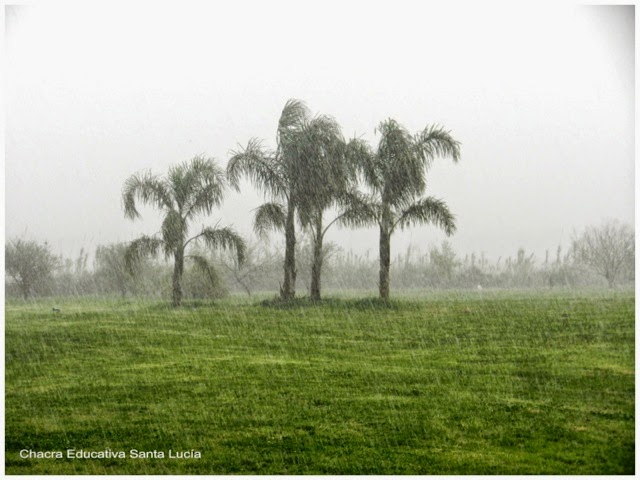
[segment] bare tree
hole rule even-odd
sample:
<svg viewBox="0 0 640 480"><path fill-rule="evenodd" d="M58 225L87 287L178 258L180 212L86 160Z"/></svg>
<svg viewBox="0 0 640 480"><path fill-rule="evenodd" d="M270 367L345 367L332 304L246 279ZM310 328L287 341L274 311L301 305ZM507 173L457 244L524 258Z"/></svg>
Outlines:
<svg viewBox="0 0 640 480"><path fill-rule="evenodd" d="M450 286L453 280L455 270L460 263L456 258L456 254L449 242L443 240L440 251L437 247L433 247L430 251L429 256L432 269L438 281L448 286Z"/></svg>
<svg viewBox="0 0 640 480"><path fill-rule="evenodd" d="M573 246L578 259L600 275L604 276L611 289L627 268L633 268L635 257L635 236L633 228L629 225L623 224L616 220L606 222L598 227L587 227L579 237L575 238Z"/></svg>
<svg viewBox="0 0 640 480"><path fill-rule="evenodd" d="M99 287L105 291L118 291L124 299L128 293L135 292L137 272L143 265L139 265L135 273L126 268L125 258L128 245L125 243L114 243L116 244L98 246L95 253L94 268L94 276Z"/></svg>
<svg viewBox="0 0 640 480"><path fill-rule="evenodd" d="M263 277L267 276L279 260L272 253L257 242L248 242L245 254L245 260L242 264L238 264L227 252L221 252L215 259L229 274L234 283L251 296L256 286L261 284Z"/></svg>
<svg viewBox="0 0 640 480"><path fill-rule="evenodd" d="M45 285L50 278L54 270L60 265L60 259L51 253L49 246L46 242L41 245L34 241L28 241L20 239L13 239L6 244L5 251L5 268L6 272L16 283L24 299L34 294Z"/></svg>

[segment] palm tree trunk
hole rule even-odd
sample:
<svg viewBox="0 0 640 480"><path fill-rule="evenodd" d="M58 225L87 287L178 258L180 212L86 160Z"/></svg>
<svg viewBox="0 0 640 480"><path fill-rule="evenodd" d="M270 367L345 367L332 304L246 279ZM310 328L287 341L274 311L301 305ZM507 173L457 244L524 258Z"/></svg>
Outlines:
<svg viewBox="0 0 640 480"><path fill-rule="evenodd" d="M285 227L285 249L284 272L284 281L280 293L283 300L291 299L295 297L295 283L296 279L295 256L295 245L296 241L295 234L295 208L290 200L287 207L287 215Z"/></svg>
<svg viewBox="0 0 640 480"><path fill-rule="evenodd" d="M315 226L314 246L313 253L312 273L310 292L310 296L312 300L320 300L321 296L321 273L323 260L322 249L323 238L322 225L322 216L321 214L316 217Z"/></svg>
<svg viewBox="0 0 640 480"><path fill-rule="evenodd" d="M173 276L172 287L172 304L175 308L181 305L182 297L182 278L184 267L184 249L185 248L181 247L176 250L175 255L174 271Z"/></svg>
<svg viewBox="0 0 640 480"><path fill-rule="evenodd" d="M389 298L390 286L390 234L385 226L381 225L380 228L379 253L380 259L379 286L379 290L380 298L386 300Z"/></svg>

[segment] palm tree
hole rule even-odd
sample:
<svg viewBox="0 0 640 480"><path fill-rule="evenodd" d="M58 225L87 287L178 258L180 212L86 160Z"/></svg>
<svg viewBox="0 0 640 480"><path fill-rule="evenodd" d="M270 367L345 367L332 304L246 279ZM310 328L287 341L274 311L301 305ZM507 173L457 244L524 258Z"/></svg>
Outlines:
<svg viewBox="0 0 640 480"><path fill-rule="evenodd" d="M366 185L370 190L369 194L352 194L349 199L350 205L339 220L343 224L353 226L365 226L378 225L380 234L379 241L380 262L379 283L379 294L382 299L389 299L390 246L391 236L397 228L403 229L414 224L435 224L444 230L447 235L451 235L455 230L455 218L443 201L433 197L422 197L426 188L425 174L435 157L451 157L456 163L460 156L459 142L455 141L448 132L437 126L429 126L415 135L411 135L394 120L390 119L380 123L377 130L381 136L376 153L365 142L359 142L357 154L362 175Z"/></svg>
<svg viewBox="0 0 640 480"><path fill-rule="evenodd" d="M237 259L240 264L244 261L246 247L243 239L230 227L205 227L195 236L189 237L189 224L198 215L209 215L214 208L221 205L226 187L226 179L223 171L213 159L197 156L191 160L170 168L165 179L147 172L134 174L126 180L122 195L125 217L132 219L140 217L136 204L136 200L159 209L165 214L160 233L153 236L142 236L129 244L125 256L126 264L130 270L146 255L155 255L161 251L168 257L174 257L174 268L172 286L172 306L180 306L182 298L182 279L185 259L191 259L213 280L212 268L204 256L193 254L185 254L187 246L192 242L197 243L201 241L210 248L232 249L236 251Z"/></svg>
<svg viewBox="0 0 640 480"><path fill-rule="evenodd" d="M256 212L253 225L260 236L272 229L283 230L285 234L285 245L284 280L281 290L282 298L294 298L296 273L295 266L295 219L298 218L302 226L310 231L313 243L312 274L310 296L314 299L320 299L320 282L323 257L323 238L328 228L335 220L323 228L323 212L333 206L356 178L355 168L349 161L347 145L337 122L329 116L319 115L311 118L308 109L300 100L289 100L283 109L278 128L278 146L276 152L267 152L258 140L252 139L244 150L233 152L227 170L229 177L237 187L240 176L247 174L264 193L272 196L272 202L261 205Z"/></svg>
<svg viewBox="0 0 640 480"><path fill-rule="evenodd" d="M302 225L310 231L312 242L312 254L310 298L318 301L321 296L321 275L325 252L323 245L323 239L328 230L339 218L339 215L324 226L324 213L329 209L340 205L347 192L354 187L357 177L356 165L350 153L351 142L346 143L341 133L340 127L333 118L321 115L314 118L306 124L300 133L299 150L303 152L300 159L300 164L305 173L301 180L302 184L298 217Z"/></svg>
<svg viewBox="0 0 640 480"><path fill-rule="evenodd" d="M249 141L246 148L233 152L227 167L227 174L233 186L238 190L240 178L246 175L266 195L270 196L272 200L257 208L254 220L254 229L261 237L268 230L274 229L284 231L285 239L284 279L280 289L281 299L291 299L295 297L296 270L295 265L295 224L296 212L302 195L303 179L306 173L300 162L303 151L299 149L301 132L309 119L309 111L302 101L291 99L286 103L279 120L277 132L277 146L275 152L265 149L259 140L254 138Z"/></svg>

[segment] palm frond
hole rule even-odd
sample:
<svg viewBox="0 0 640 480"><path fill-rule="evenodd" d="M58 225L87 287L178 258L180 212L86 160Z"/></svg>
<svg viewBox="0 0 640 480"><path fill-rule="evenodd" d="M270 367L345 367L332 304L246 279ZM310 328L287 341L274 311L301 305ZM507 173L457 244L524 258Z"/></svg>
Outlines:
<svg viewBox="0 0 640 480"><path fill-rule="evenodd" d="M232 186L239 192L239 184L240 180L243 176L247 176L257 188L261 190L266 194L271 194L279 198L286 198L287 191L286 178L277 162L276 162L272 153L266 151L258 139L251 139L245 148L237 150L231 152L231 157L227 166L227 176Z"/></svg>
<svg viewBox="0 0 640 480"><path fill-rule="evenodd" d="M206 227L196 238L202 238L207 246L212 249L235 250L237 258L238 264L241 265L244 263L246 256L246 244L243 238L241 237L230 227L214 228Z"/></svg>
<svg viewBox="0 0 640 480"><path fill-rule="evenodd" d="M417 153L413 138L405 128L391 118L380 123L378 130L381 136L374 159L373 166L375 176L372 180L379 183L370 185L375 191L379 192L383 202L397 207L406 202L406 198L413 198L423 192L426 185L424 177L424 165Z"/></svg>
<svg viewBox="0 0 640 480"><path fill-rule="evenodd" d="M316 216L318 212L328 209L335 201L337 196L357 180L355 166L346 159L346 144L339 125L333 118L325 115L318 115L311 120L295 138L294 152L295 156L291 164L291 178L295 180L295 198L300 218L303 224L307 223L305 219Z"/></svg>
<svg viewBox="0 0 640 480"><path fill-rule="evenodd" d="M266 203L257 208L254 218L254 231L261 237L266 236L267 232L270 230L284 231L286 222L285 207L281 204L270 202L272 203Z"/></svg>
<svg viewBox="0 0 640 480"><path fill-rule="evenodd" d="M326 205L318 206L315 209L313 204L309 205L308 203L304 202L300 202L296 210L299 223L305 229L314 226L319 215L321 218ZM313 231L313 228L310 229Z"/></svg>
<svg viewBox="0 0 640 480"><path fill-rule="evenodd" d="M461 144L452 137L450 132L437 125L428 126L421 132L414 136L414 142L416 146L418 154L427 168L428 168L435 157L451 157L456 164L460 158L460 148Z"/></svg>
<svg viewBox="0 0 640 480"><path fill-rule="evenodd" d="M279 120L277 134L277 141L279 146L286 141L289 134L300 129L303 124L307 122L309 115L309 109L303 101L295 99L289 99L286 103Z"/></svg>
<svg viewBox="0 0 640 480"><path fill-rule="evenodd" d="M170 194L165 183L160 180L157 176L153 175L149 171L139 172L129 177L125 182L122 193L122 199L125 213L125 217L132 219L141 217L136 207L136 198L145 204L149 204L157 207L161 209L172 209L173 203Z"/></svg>
<svg viewBox="0 0 640 480"><path fill-rule="evenodd" d="M381 122L378 126L375 131L380 134L380 140L378 146L379 155L384 156L388 156L395 157L400 151L404 156L404 152L409 152L410 147L413 142L412 138L408 131L394 119L389 118Z"/></svg>
<svg viewBox="0 0 640 480"><path fill-rule="evenodd" d="M336 120L332 117L327 115L316 115L305 125L305 129L312 133L314 139L325 144L329 144L337 142L344 142L344 140L340 126Z"/></svg>
<svg viewBox="0 0 640 480"><path fill-rule="evenodd" d="M347 143L345 151L345 159L350 165L356 175L356 182L358 178L363 180L366 185L375 190L379 191L382 184L379 169L376 168L375 155L370 145L363 139L354 137Z"/></svg>
<svg viewBox="0 0 640 480"><path fill-rule="evenodd" d="M316 166L321 168L331 175L335 176L340 172L333 171L338 167L346 166L343 160L346 148L346 144L339 125L335 119L326 115L318 115L304 124L302 130L292 137L295 141L293 147L295 154L297 160L302 163L304 168L312 167Z"/></svg>
<svg viewBox="0 0 640 480"><path fill-rule="evenodd" d="M378 224L379 219L380 203L372 196L353 191L343 194L341 201L343 208L335 222L342 226L353 227L355 228L366 227Z"/></svg>
<svg viewBox="0 0 640 480"><path fill-rule="evenodd" d="M455 220L455 216L450 212L448 207L444 201L433 197L427 197L419 200L401 212L398 218L394 224L393 229L398 226L402 229L407 226L421 224L433 224L441 228L448 236L454 233L456 229Z"/></svg>
<svg viewBox="0 0 640 480"><path fill-rule="evenodd" d="M174 186L176 193L176 197L179 198L183 207L185 220L196 214L204 214L209 215L215 206L220 206L223 200L227 182L224 171L213 158L206 158L202 156L196 156L191 161L183 163L184 173L180 178L181 183Z"/></svg>
<svg viewBox="0 0 640 480"><path fill-rule="evenodd" d="M373 153L369 144L361 138L356 138L354 137L347 142L346 149L346 158L356 166L365 166L370 163L373 156Z"/></svg>
<svg viewBox="0 0 640 480"><path fill-rule="evenodd" d="M155 257L161 249L166 245L160 238L146 236L142 236L128 244L128 245L125 251L125 265L126 269L130 274L134 274L136 268L144 258L150 256Z"/></svg>
<svg viewBox="0 0 640 480"><path fill-rule="evenodd" d="M184 257L188 258L194 261L195 265L206 275L210 282L212 286L216 286L217 280L218 282L218 277L213 267L205 257L200 255L191 254Z"/></svg>

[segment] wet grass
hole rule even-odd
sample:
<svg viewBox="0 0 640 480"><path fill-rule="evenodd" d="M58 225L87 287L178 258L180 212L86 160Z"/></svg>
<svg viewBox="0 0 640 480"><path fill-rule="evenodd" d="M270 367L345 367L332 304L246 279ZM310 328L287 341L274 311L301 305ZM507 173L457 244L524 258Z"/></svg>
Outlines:
<svg viewBox="0 0 640 480"><path fill-rule="evenodd" d="M232 299L214 303L189 301L182 309L171 309L165 304L110 300L57 300L61 313L51 312L51 301L6 305L6 474L634 474L634 293L447 293L420 298L420 293L386 303L371 299L335 298L317 303L303 299L284 305L275 301ZM164 451L200 451L201 459L21 459L19 450L64 451L71 448L92 451Z"/></svg>

